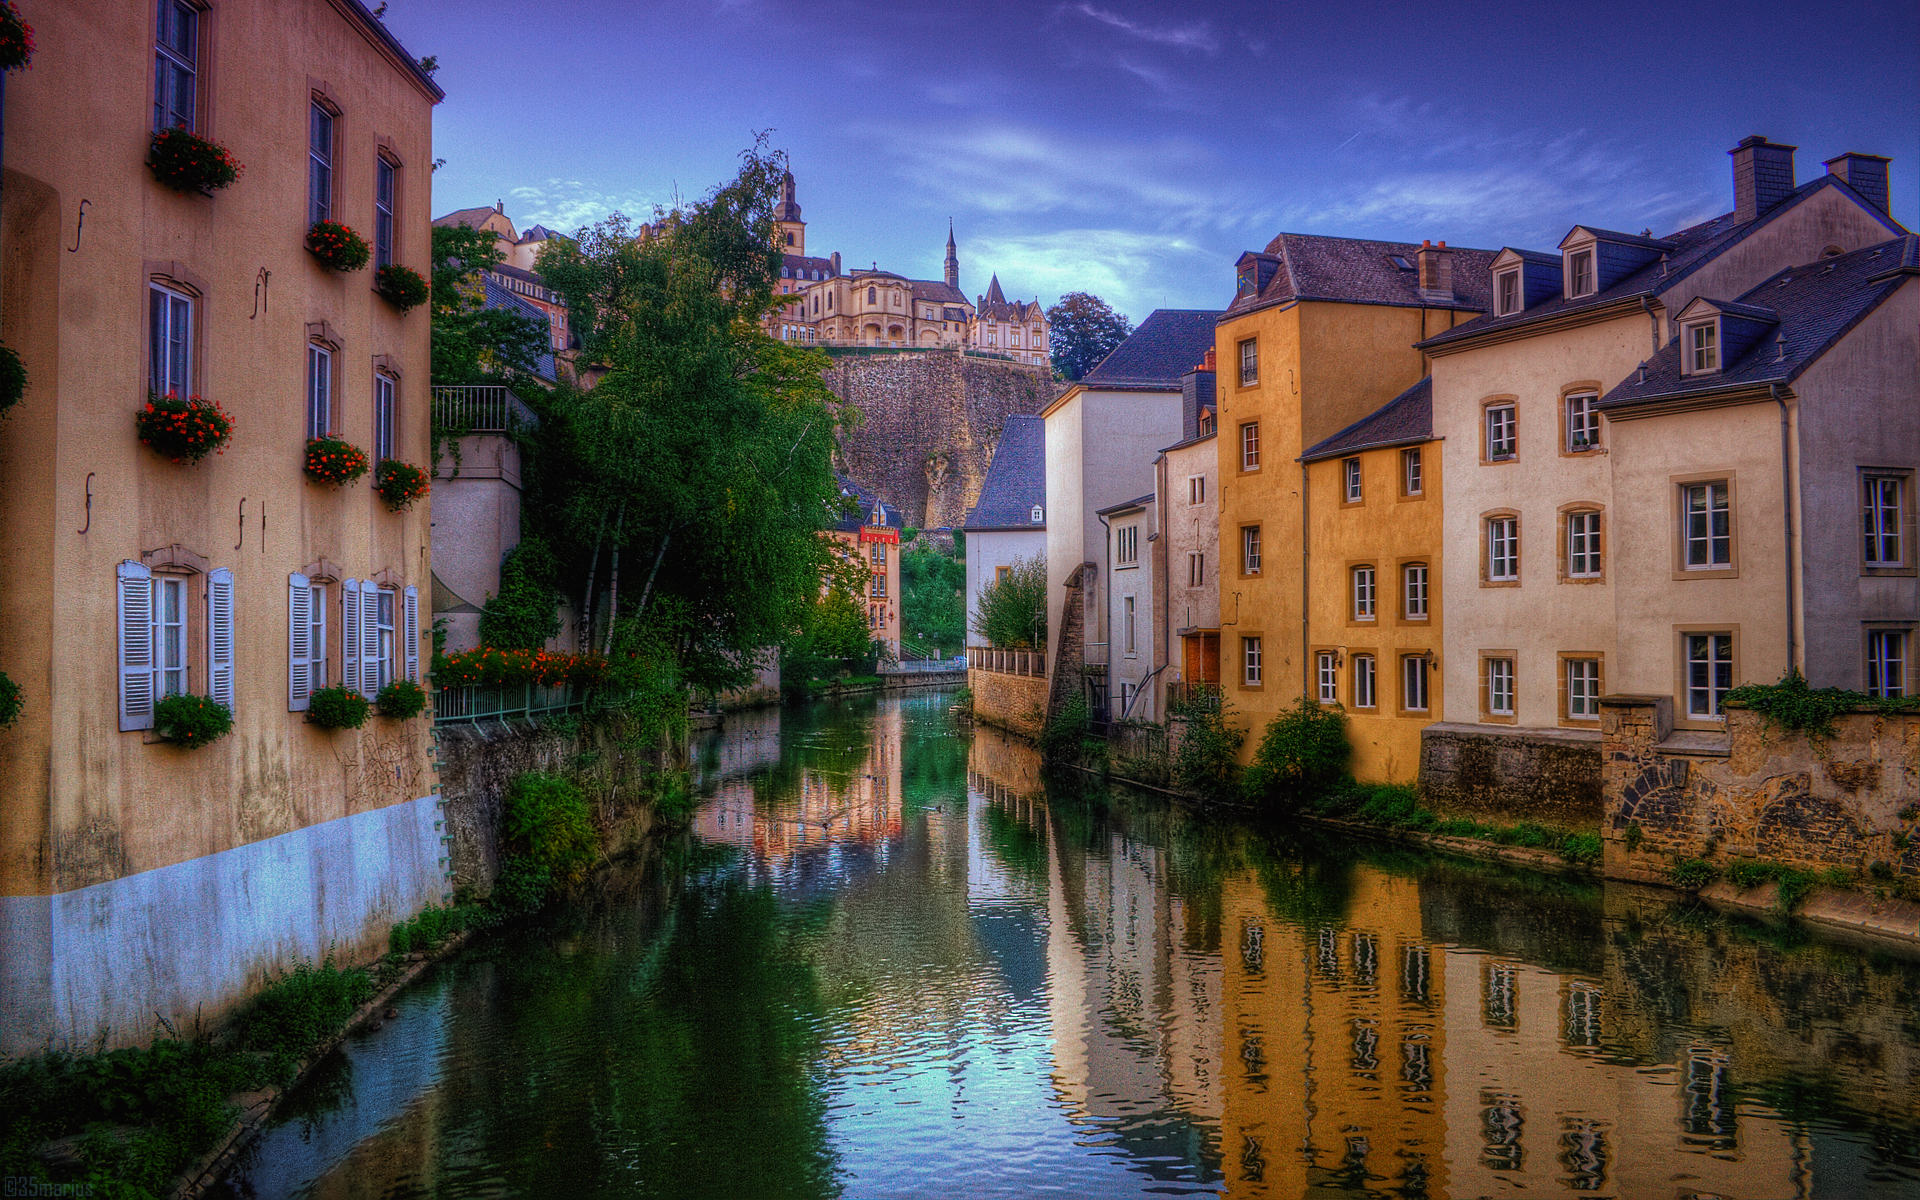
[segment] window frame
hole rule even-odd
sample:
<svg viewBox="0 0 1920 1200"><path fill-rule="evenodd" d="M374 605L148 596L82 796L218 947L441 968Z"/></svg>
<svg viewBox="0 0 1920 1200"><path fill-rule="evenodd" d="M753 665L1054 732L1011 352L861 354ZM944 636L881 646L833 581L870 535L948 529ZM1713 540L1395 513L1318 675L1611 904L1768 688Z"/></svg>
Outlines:
<svg viewBox="0 0 1920 1200"><path fill-rule="evenodd" d="M155 67L153 78L151 135L164 129L179 127L198 133L205 123L202 93L206 76L205 62L208 48L206 29L208 14L204 7L184 0L160 0L155 9L153 48ZM164 39L162 25L169 13L191 13L193 27L189 36L193 54L191 62L183 60L179 49ZM183 71L188 81L188 100L191 107L184 121L166 119L178 115L177 106L162 98L162 72L170 69L174 72L167 81L176 85Z"/></svg>
<svg viewBox="0 0 1920 1200"><path fill-rule="evenodd" d="M1705 319L1691 320L1681 324L1680 355L1683 376L1690 376L1717 374L1723 369L1722 342L1719 318L1715 316Z"/></svg>
<svg viewBox="0 0 1920 1200"><path fill-rule="evenodd" d="M399 382L391 372L376 369L373 376L373 461L376 467L383 461L398 458L396 442L398 423Z"/></svg>
<svg viewBox="0 0 1920 1200"><path fill-rule="evenodd" d="M1521 540L1520 514L1513 510L1493 510L1481 515L1482 534L1480 539L1481 569L1481 587L1519 587L1522 579ZM1496 527L1502 524L1511 524L1511 558L1512 572L1508 575L1496 575L1495 571L1498 560L1495 553L1496 541Z"/></svg>
<svg viewBox="0 0 1920 1200"><path fill-rule="evenodd" d="M1114 526L1115 542L1115 569L1136 569L1140 566L1139 559L1138 540L1139 526L1135 524Z"/></svg>
<svg viewBox="0 0 1920 1200"><path fill-rule="evenodd" d="M1488 465L1519 461L1517 410L1517 399L1504 397L1489 400L1483 404L1482 431L1482 463ZM1504 444L1497 435L1497 431L1502 423L1498 421L1496 414L1504 414ZM1497 448L1503 444L1507 447L1504 451Z"/></svg>
<svg viewBox="0 0 1920 1200"><path fill-rule="evenodd" d="M1606 688L1605 654L1598 651L1559 651L1557 657L1558 721L1564 727L1591 729L1598 729L1601 715L1599 701ZM1591 711L1583 714L1576 711L1575 680L1576 670L1590 664L1592 667Z"/></svg>
<svg viewBox="0 0 1920 1200"><path fill-rule="evenodd" d="M1400 581L1398 621L1403 624L1426 625L1431 624L1433 578L1430 562L1425 556L1411 559L1403 559L1397 564ZM1414 611L1416 598L1418 602L1418 612Z"/></svg>
<svg viewBox="0 0 1920 1200"><path fill-rule="evenodd" d="M377 151L375 155L374 190L374 226L372 244L372 267L376 275L380 269L397 261L396 237L399 225L396 219L400 166L389 154Z"/></svg>
<svg viewBox="0 0 1920 1200"><path fill-rule="evenodd" d="M1138 657L1137 620L1136 622L1137 607L1135 595L1129 593L1121 596L1124 628L1125 633L1124 650L1125 657L1132 658Z"/></svg>
<svg viewBox="0 0 1920 1200"><path fill-rule="evenodd" d="M1673 547L1673 579L1678 580L1739 578L1740 569L1740 534L1738 481L1735 471L1720 471L1670 477L1669 491L1674 510L1671 520ZM1713 541L1719 540L1712 532L1711 487L1716 484L1725 486L1726 542L1727 561L1694 565L1690 563L1691 529L1690 493L1693 489L1708 488L1709 506L1706 512L1709 520L1706 537L1710 554Z"/></svg>
<svg viewBox="0 0 1920 1200"><path fill-rule="evenodd" d="M338 195L337 172L340 139L339 124L341 112L316 91L310 97L308 152L307 223L309 227L321 221L334 219L335 199ZM327 135L327 145L324 152L317 145L323 118Z"/></svg>
<svg viewBox="0 0 1920 1200"><path fill-rule="evenodd" d="M1596 407L1602 391L1596 386L1583 384L1568 388L1561 396L1561 457L1585 457L1597 454L1604 448L1604 423L1601 414ZM1584 445L1575 445L1580 425L1591 425L1592 440Z"/></svg>
<svg viewBox="0 0 1920 1200"><path fill-rule="evenodd" d="M1581 247L1568 249L1565 253L1565 294L1567 299L1576 299L1598 294L1596 243L1589 243Z"/></svg>
<svg viewBox="0 0 1920 1200"><path fill-rule="evenodd" d="M1421 446L1403 448L1400 453L1400 498L1405 500L1424 499L1424 464Z"/></svg>
<svg viewBox="0 0 1920 1200"><path fill-rule="evenodd" d="M1517 652L1511 649L1479 650L1479 697L1480 719L1482 723L1505 724L1516 724L1518 711L1518 689ZM1505 685L1506 709L1498 708L1500 685L1503 681Z"/></svg>
<svg viewBox="0 0 1920 1200"><path fill-rule="evenodd" d="M315 338L306 342L306 427L308 440L327 437L335 432L333 428L335 385L337 377L336 347Z"/></svg>
<svg viewBox="0 0 1920 1200"><path fill-rule="evenodd" d="M1707 716L1696 713L1693 707L1693 638L1724 639L1728 650L1725 687L1716 680L1709 679L1708 693L1710 701L1716 695L1723 703L1725 694L1741 683L1738 625L1705 625L1675 626L1677 646L1676 702L1673 719L1677 727L1712 730L1725 728L1724 712ZM1704 660L1711 668L1721 661L1716 656ZM1710 655L1718 648L1718 642L1708 645Z"/></svg>
<svg viewBox="0 0 1920 1200"><path fill-rule="evenodd" d="M1349 624L1373 626L1378 625L1378 568L1372 560L1348 563L1347 611Z"/></svg>
<svg viewBox="0 0 1920 1200"><path fill-rule="evenodd" d="M1188 476L1188 506L1195 506L1203 505L1206 501L1206 478L1204 474Z"/></svg>
<svg viewBox="0 0 1920 1200"><path fill-rule="evenodd" d="M1205 551L1188 551L1189 579L1188 588L1202 588L1206 585L1205 566Z"/></svg>
<svg viewBox="0 0 1920 1200"><path fill-rule="evenodd" d="M1378 698L1377 656L1369 650L1352 652L1349 656L1351 681L1352 708L1364 711L1378 711Z"/></svg>
<svg viewBox="0 0 1920 1200"><path fill-rule="evenodd" d="M172 330L178 305L185 307L186 333L179 341L181 359L180 372L185 384L178 398L185 399L195 394L194 379L198 358L196 340L198 322L195 309L198 296L176 285L148 278L149 311L147 324L148 356L147 390L151 395L162 398L173 394L172 355L162 352L162 342L168 347L175 345ZM168 374L164 381L157 375L164 359ZM161 313L165 313L166 335L162 338Z"/></svg>
<svg viewBox="0 0 1920 1200"><path fill-rule="evenodd" d="M1559 582L1572 584L1589 584L1604 583L1606 579L1607 529L1604 506L1595 502L1577 501L1561 506L1557 513L1560 523L1558 552ZM1580 554L1576 549L1576 535L1590 539L1590 548L1584 552L1592 561L1590 571L1575 570ZM1591 517L1594 528L1575 535L1574 523Z"/></svg>
<svg viewBox="0 0 1920 1200"><path fill-rule="evenodd" d="M1404 650L1399 653L1400 674L1398 703L1400 715L1421 716L1432 713L1433 687L1432 673L1434 674L1431 651L1423 650ZM1417 698L1420 703L1417 707L1410 702ZM1412 686L1417 678L1418 689Z"/></svg>
<svg viewBox="0 0 1920 1200"><path fill-rule="evenodd" d="M1862 692L1873 697L1908 697L1916 694L1915 669L1913 661L1914 628L1910 625L1869 625L1863 629ZM1896 646L1896 658L1876 651L1876 643L1884 646L1890 639ZM1887 679L1889 667L1893 668L1891 684Z"/></svg>
<svg viewBox="0 0 1920 1200"><path fill-rule="evenodd" d="M376 681L375 694L400 677L398 650L401 602L399 590L391 586L378 586L373 590L375 600L372 625L374 630L375 665L371 673Z"/></svg>
<svg viewBox="0 0 1920 1200"><path fill-rule="evenodd" d="M1241 690L1264 690L1263 633L1244 633L1240 636L1241 648L1241 669L1239 673Z"/></svg>
<svg viewBox="0 0 1920 1200"><path fill-rule="evenodd" d="M1261 470L1261 445L1259 421L1242 422L1239 426L1240 437L1239 448L1239 470L1241 474L1257 472Z"/></svg>
<svg viewBox="0 0 1920 1200"><path fill-rule="evenodd" d="M1259 577L1261 571L1262 550L1261 537L1262 526L1258 523L1240 525L1241 537L1241 554L1240 573L1243 578Z"/></svg>
<svg viewBox="0 0 1920 1200"><path fill-rule="evenodd" d="M1863 467L1858 469L1859 479L1857 506L1862 515L1860 546L1862 553L1860 572L1863 576L1884 576L1911 577L1920 572L1916 570L1914 471L1910 468ZM1875 515L1886 511L1884 504L1875 503L1871 493L1877 484L1893 484L1898 492L1892 511L1897 525L1893 535L1897 540L1900 558L1896 561L1876 559L1868 555L1868 538L1883 539L1885 533L1874 533L1872 523Z"/></svg>
<svg viewBox="0 0 1920 1200"><path fill-rule="evenodd" d="M1259 381L1258 336L1237 340L1238 386L1242 388L1258 386Z"/></svg>
<svg viewBox="0 0 1920 1200"><path fill-rule="evenodd" d="M1364 504L1363 470L1360 457L1356 455L1341 459L1342 487L1342 507L1348 507Z"/></svg>
<svg viewBox="0 0 1920 1200"><path fill-rule="evenodd" d="M1315 695L1318 704L1336 707L1339 703L1338 685L1339 681L1339 654L1333 649L1316 649L1314 653Z"/></svg>
<svg viewBox="0 0 1920 1200"><path fill-rule="evenodd" d="M1524 306L1524 294L1522 290L1522 269L1516 266L1496 273L1495 280L1496 299L1499 316L1513 315L1522 311Z"/></svg>

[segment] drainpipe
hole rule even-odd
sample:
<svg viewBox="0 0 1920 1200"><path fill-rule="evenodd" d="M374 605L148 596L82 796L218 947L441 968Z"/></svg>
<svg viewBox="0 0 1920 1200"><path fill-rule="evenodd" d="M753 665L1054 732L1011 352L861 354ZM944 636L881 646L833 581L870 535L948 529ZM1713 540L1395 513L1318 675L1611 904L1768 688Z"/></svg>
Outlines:
<svg viewBox="0 0 1920 1200"><path fill-rule="evenodd" d="M1308 465L1303 461L1301 465L1300 493L1302 514L1301 543L1302 572L1301 589L1302 610L1301 625L1301 644L1302 696L1311 695L1309 602L1310 596L1310 506L1308 484Z"/></svg>
<svg viewBox="0 0 1920 1200"><path fill-rule="evenodd" d="M1795 594L1796 575L1794 558L1795 554L1794 506L1797 499L1791 453L1790 413L1781 384L1770 384L1770 391L1780 410L1784 550L1787 617L1787 649L1790 670L1800 670L1804 676L1796 624L1797 618Z"/></svg>
<svg viewBox="0 0 1920 1200"><path fill-rule="evenodd" d="M1660 348L1660 321L1658 316L1654 311L1650 298L1644 295L1639 298L1644 312L1648 315L1650 323L1650 337L1652 350L1656 355Z"/></svg>

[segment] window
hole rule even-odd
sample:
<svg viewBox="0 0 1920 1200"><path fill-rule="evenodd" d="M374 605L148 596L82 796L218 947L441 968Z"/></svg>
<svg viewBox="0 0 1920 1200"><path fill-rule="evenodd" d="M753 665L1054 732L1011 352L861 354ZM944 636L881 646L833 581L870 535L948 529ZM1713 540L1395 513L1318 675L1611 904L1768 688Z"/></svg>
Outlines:
<svg viewBox="0 0 1920 1200"><path fill-rule="evenodd" d="M158 8L153 126L154 133L170 127L194 128L196 103L198 28L199 12L180 0L162 0Z"/></svg>
<svg viewBox="0 0 1920 1200"><path fill-rule="evenodd" d="M154 284L150 288L150 356L149 389L156 397L175 396L183 399L191 394L192 320L193 300L185 294Z"/></svg>
<svg viewBox="0 0 1920 1200"><path fill-rule="evenodd" d="M1346 503L1359 503L1363 500L1361 465L1360 459L1355 457L1343 460L1344 495Z"/></svg>
<svg viewBox="0 0 1920 1200"><path fill-rule="evenodd" d="M1323 651L1316 654L1317 699L1321 704L1333 704L1337 702L1337 656L1331 651Z"/></svg>
<svg viewBox="0 0 1920 1200"><path fill-rule="evenodd" d="M1716 372L1719 367L1719 359L1716 322L1705 322L1688 326L1686 332L1686 354L1688 373L1692 374Z"/></svg>
<svg viewBox="0 0 1920 1200"><path fill-rule="evenodd" d="M1243 684L1250 687L1260 686L1262 681L1262 653L1260 637L1242 637L1243 655Z"/></svg>
<svg viewBox="0 0 1920 1200"><path fill-rule="evenodd" d="M330 350L323 346L310 343L308 347L307 376L307 435L309 439L325 438L331 429L331 398L332 358Z"/></svg>
<svg viewBox="0 0 1920 1200"><path fill-rule="evenodd" d="M304 711L312 692L328 686L328 639L326 586L298 573L289 576L289 711Z"/></svg>
<svg viewBox="0 0 1920 1200"><path fill-rule="evenodd" d="M1199 505L1204 503L1206 499L1206 480L1204 476L1193 476L1188 478L1189 490L1189 505Z"/></svg>
<svg viewBox="0 0 1920 1200"><path fill-rule="evenodd" d="M1514 659L1507 657L1490 657L1485 660L1486 677L1487 713L1491 716L1512 718L1515 714L1515 678Z"/></svg>
<svg viewBox="0 0 1920 1200"><path fill-rule="evenodd" d="M1242 573L1248 575L1260 574L1261 550L1260 525L1242 526Z"/></svg>
<svg viewBox="0 0 1920 1200"><path fill-rule="evenodd" d="M376 271L394 262L394 216L396 168L392 162L383 156L376 156L375 220L373 252L374 256L373 266Z"/></svg>
<svg viewBox="0 0 1920 1200"><path fill-rule="evenodd" d="M332 213L331 207L334 147L334 115L317 102L310 105L309 174L309 224L331 219Z"/></svg>
<svg viewBox="0 0 1920 1200"><path fill-rule="evenodd" d="M887 594L887 576L883 573L874 573L870 579L870 595L875 598L884 598Z"/></svg>
<svg viewBox="0 0 1920 1200"><path fill-rule="evenodd" d="M375 693L395 680L396 624L396 592L391 589L381 589L376 593L375 618Z"/></svg>
<svg viewBox="0 0 1920 1200"><path fill-rule="evenodd" d="M396 389L395 380L387 374L376 374L374 378L374 442L376 463L395 458L394 429L395 395Z"/></svg>
<svg viewBox="0 0 1920 1200"><path fill-rule="evenodd" d="M1578 452L1596 448L1600 445L1600 418L1595 406L1599 397L1594 393L1582 393L1567 396L1565 401L1566 413L1567 448L1570 452Z"/></svg>
<svg viewBox="0 0 1920 1200"><path fill-rule="evenodd" d="M1516 412L1513 404L1490 405L1486 410L1485 424L1486 440L1486 456L1489 461L1501 461L1514 458L1517 453Z"/></svg>
<svg viewBox="0 0 1920 1200"><path fill-rule="evenodd" d="M871 544L870 551L870 560L872 564L883 567L886 561L885 543L876 542Z"/></svg>
<svg viewBox="0 0 1920 1200"><path fill-rule="evenodd" d="M1576 511L1567 515L1567 573L1570 578L1599 578L1602 574L1601 543L1601 513L1594 511Z"/></svg>
<svg viewBox="0 0 1920 1200"><path fill-rule="evenodd" d="M1426 620L1428 616L1428 599L1429 577L1428 566L1422 562L1403 565L1403 616L1409 620Z"/></svg>
<svg viewBox="0 0 1920 1200"><path fill-rule="evenodd" d="M1495 517L1487 520L1487 556L1488 580L1494 582L1517 582L1519 578L1518 560L1519 550L1517 531L1517 517Z"/></svg>
<svg viewBox="0 0 1920 1200"><path fill-rule="evenodd" d="M1353 705L1358 708L1377 708L1376 689L1376 662L1374 656L1367 654L1353 656Z"/></svg>
<svg viewBox="0 0 1920 1200"><path fill-rule="evenodd" d="M1138 564L1138 526L1125 526L1115 530L1116 542L1116 563L1122 566L1133 566Z"/></svg>
<svg viewBox="0 0 1920 1200"><path fill-rule="evenodd" d="M157 697L183 694L187 691L186 580L178 577L158 577L153 580L155 644L159 685Z"/></svg>
<svg viewBox="0 0 1920 1200"><path fill-rule="evenodd" d="M996 566L996 584L1003 583L1012 576L1012 568L1009 566Z"/></svg>
<svg viewBox="0 0 1920 1200"><path fill-rule="evenodd" d="M189 578L177 575L157 575L144 564L124 560L116 570L121 731L153 728L155 705L162 697L189 692ZM209 659L208 695L231 709L234 703L234 608L232 572L222 567L206 574L206 647Z"/></svg>
<svg viewBox="0 0 1920 1200"><path fill-rule="evenodd" d="M1906 655L1907 632L1899 630L1877 630L1868 632L1866 663L1866 692L1869 696L1885 698L1906 696Z"/></svg>
<svg viewBox="0 0 1920 1200"><path fill-rule="evenodd" d="M1216 431L1216 414L1212 408L1205 408L1200 411L1197 432L1198 436L1213 436Z"/></svg>
<svg viewBox="0 0 1920 1200"><path fill-rule="evenodd" d="M1257 470L1260 466L1260 438L1258 422L1250 422L1240 425L1242 470Z"/></svg>
<svg viewBox="0 0 1920 1200"><path fill-rule="evenodd" d="M1031 523L1038 524L1043 522L1044 518L1044 508L1040 505L1033 505L1030 511L1030 519Z"/></svg>
<svg viewBox="0 0 1920 1200"><path fill-rule="evenodd" d="M867 300L869 304L873 304L877 303L877 289L869 286Z"/></svg>
<svg viewBox="0 0 1920 1200"><path fill-rule="evenodd" d="M1375 568L1371 566L1359 566L1352 569L1353 619L1361 621L1370 621L1376 618L1376 579Z"/></svg>
<svg viewBox="0 0 1920 1200"><path fill-rule="evenodd" d="M1124 642L1126 655L1132 656L1137 653L1135 616L1136 605L1135 596L1128 595L1122 598L1122 606L1125 638Z"/></svg>
<svg viewBox="0 0 1920 1200"><path fill-rule="evenodd" d="M1733 664L1732 635L1727 633L1688 633L1683 635L1686 660L1686 709L1688 717L1696 719L1718 719L1722 717L1724 696L1733 687Z"/></svg>
<svg viewBox="0 0 1920 1200"><path fill-rule="evenodd" d="M1601 687L1600 660L1593 658L1568 658L1563 660L1566 677L1566 715L1570 720L1597 721L1599 717L1599 699Z"/></svg>
<svg viewBox="0 0 1920 1200"><path fill-rule="evenodd" d="M1685 565L1688 570L1726 568L1732 566L1731 545L1729 487L1725 481L1717 481L1682 486Z"/></svg>
<svg viewBox="0 0 1920 1200"><path fill-rule="evenodd" d="M1593 251L1583 249L1568 256L1567 263L1568 297L1572 298L1584 296L1596 290L1593 266Z"/></svg>
<svg viewBox="0 0 1920 1200"><path fill-rule="evenodd" d="M1189 566L1189 587L1202 587L1205 582L1205 557L1204 552L1189 552L1188 556Z"/></svg>
<svg viewBox="0 0 1920 1200"><path fill-rule="evenodd" d="M1897 476L1867 476L1864 481L1865 489L1863 531L1864 559L1869 567L1898 567L1904 565L1902 538L1903 494L1905 479Z"/></svg>
<svg viewBox="0 0 1920 1200"><path fill-rule="evenodd" d="M1423 493L1423 466L1420 448L1415 447L1402 450L1402 478L1404 495L1417 496Z"/></svg>
<svg viewBox="0 0 1920 1200"><path fill-rule="evenodd" d="M1500 273L1498 277L1498 315L1508 315L1519 312L1521 308L1520 293L1521 275L1517 269Z"/></svg>
<svg viewBox="0 0 1920 1200"><path fill-rule="evenodd" d="M1428 710L1429 659L1424 655L1407 655L1402 658L1403 709L1412 712L1423 712Z"/></svg>
<svg viewBox="0 0 1920 1200"><path fill-rule="evenodd" d="M1258 362L1257 339L1249 339L1238 342L1241 386L1252 386L1258 382Z"/></svg>

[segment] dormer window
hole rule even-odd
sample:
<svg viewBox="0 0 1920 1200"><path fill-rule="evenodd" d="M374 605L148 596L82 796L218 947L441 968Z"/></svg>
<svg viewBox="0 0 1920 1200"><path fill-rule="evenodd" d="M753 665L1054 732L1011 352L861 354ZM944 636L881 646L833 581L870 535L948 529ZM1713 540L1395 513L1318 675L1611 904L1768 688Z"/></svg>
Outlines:
<svg viewBox="0 0 1920 1200"><path fill-rule="evenodd" d="M1031 523L1036 524L1043 523L1044 515L1043 505L1035 505L1031 507L1030 518Z"/></svg>
<svg viewBox="0 0 1920 1200"><path fill-rule="evenodd" d="M1591 294L1595 291L1594 258L1591 248L1570 253L1567 257L1567 297L1571 299Z"/></svg>
<svg viewBox="0 0 1920 1200"><path fill-rule="evenodd" d="M1499 273L1497 280L1497 315L1510 315L1521 311L1521 272L1516 269Z"/></svg>
<svg viewBox="0 0 1920 1200"><path fill-rule="evenodd" d="M1255 266L1251 261L1241 265L1237 273L1236 292L1237 297L1246 297L1254 295L1258 289L1255 276Z"/></svg>
<svg viewBox="0 0 1920 1200"><path fill-rule="evenodd" d="M1684 329L1684 343L1688 374L1700 374L1716 372L1720 369L1720 352L1717 322L1707 321L1689 325Z"/></svg>
<svg viewBox="0 0 1920 1200"><path fill-rule="evenodd" d="M1414 269L1413 265L1409 259L1401 255L1388 255L1389 259L1395 268L1404 271L1410 271Z"/></svg>

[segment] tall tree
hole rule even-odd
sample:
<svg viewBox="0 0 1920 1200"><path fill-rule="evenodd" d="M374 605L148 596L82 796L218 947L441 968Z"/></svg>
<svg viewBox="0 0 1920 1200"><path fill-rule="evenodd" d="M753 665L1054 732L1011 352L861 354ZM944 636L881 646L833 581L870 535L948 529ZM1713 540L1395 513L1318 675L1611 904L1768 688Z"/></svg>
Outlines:
<svg viewBox="0 0 1920 1200"><path fill-rule="evenodd" d="M1115 311L1097 296L1082 291L1065 294L1046 314L1049 322L1051 359L1055 369L1068 380L1079 380L1132 333L1133 327L1125 316Z"/></svg>
<svg viewBox="0 0 1920 1200"><path fill-rule="evenodd" d="M431 375L433 384L470 384L532 370L549 346L549 330L544 324L513 310L486 307L482 278L485 271L503 260L493 232L468 226L434 226L432 231L431 326Z"/></svg>

